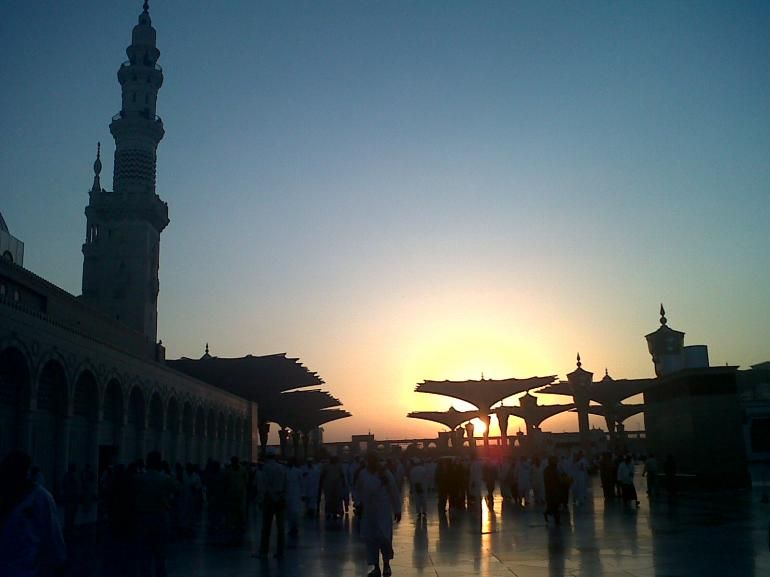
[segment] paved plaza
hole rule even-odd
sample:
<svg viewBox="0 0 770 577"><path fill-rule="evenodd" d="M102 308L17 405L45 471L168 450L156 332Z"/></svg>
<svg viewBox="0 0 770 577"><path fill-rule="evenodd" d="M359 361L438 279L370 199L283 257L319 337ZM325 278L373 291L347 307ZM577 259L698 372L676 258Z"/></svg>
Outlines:
<svg viewBox="0 0 770 577"><path fill-rule="evenodd" d="M594 482L592 504L571 514L561 527L547 527L539 510L519 510L502 504L498 496L491 511L484 504L479 514L467 511L442 517L431 509L426 522L418 522L405 496L404 518L394 531L393 575L397 577L446 577L481 576L556 577L570 576L635 577L674 577L699 576L770 577L770 553L768 549L770 505L761 503L759 491L730 494L683 495L672 504L664 498L650 503L644 496L639 510L612 503L605 506L597 480ZM182 577L291 576L353 577L366 575L364 547L358 537L355 519L336 522L306 520L302 527L299 542L288 549L285 558L261 561L252 557L258 542L258 529L252 529L243 544L230 547L205 536L202 530L194 540L174 543L169 550L168 575ZM131 544L116 544L106 539L105 532L95 531L72 546L73 574L84 576L135 576L135 553Z"/></svg>

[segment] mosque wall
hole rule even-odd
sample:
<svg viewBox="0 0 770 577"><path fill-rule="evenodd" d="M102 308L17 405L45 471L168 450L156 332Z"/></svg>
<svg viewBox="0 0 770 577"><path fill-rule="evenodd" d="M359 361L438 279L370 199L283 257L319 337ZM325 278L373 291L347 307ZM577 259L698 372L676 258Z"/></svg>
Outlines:
<svg viewBox="0 0 770 577"><path fill-rule="evenodd" d="M253 403L175 371L146 357L105 342L69 324L57 322L45 313L8 298L0 298L0 455L16 447L28 451L40 467L49 486L54 490L69 463L75 463L80 471L88 463L95 471L111 462L125 462L144 457L149 450L159 449L168 462L204 462L209 458L224 460L233 455L250 459L253 433L256 428L256 407ZM0 264L0 274L7 276L9 264Z"/></svg>

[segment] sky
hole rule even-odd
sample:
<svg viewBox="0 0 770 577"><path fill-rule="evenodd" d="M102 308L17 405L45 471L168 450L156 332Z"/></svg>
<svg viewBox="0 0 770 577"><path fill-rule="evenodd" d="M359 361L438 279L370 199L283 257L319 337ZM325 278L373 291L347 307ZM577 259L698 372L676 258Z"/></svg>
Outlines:
<svg viewBox="0 0 770 577"><path fill-rule="evenodd" d="M169 205L170 224L161 237L159 331L169 358L201 356L207 341L217 357L286 352L320 374L354 417L327 426L325 438L338 441L369 430L379 438L430 437L443 427L403 417L409 410L441 410L464 404L412 391L423 380L566 376L580 351L585 369L623 379L654 376L643 336L658 327L658 307L664 302L671 327L686 332L686 344L708 344L711 363L747 366L770 359L770 2L741 2L251 1L156 0L150 4L165 78L157 103L167 133L158 148L157 192ZM140 1L73 0L69 2L6 0L0 25L0 108L0 209L12 233L25 242L25 267L76 295L80 293L85 216L97 140L102 142L102 185L110 190L114 145L107 126L121 104L116 74L142 6ZM544 430L576 430L574 413L545 421Z"/></svg>

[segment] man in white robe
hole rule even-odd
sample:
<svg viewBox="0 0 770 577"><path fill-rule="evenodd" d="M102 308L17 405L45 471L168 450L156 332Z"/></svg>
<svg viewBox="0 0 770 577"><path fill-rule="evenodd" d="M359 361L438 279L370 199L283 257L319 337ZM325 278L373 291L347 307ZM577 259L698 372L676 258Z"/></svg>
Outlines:
<svg viewBox="0 0 770 577"><path fill-rule="evenodd" d="M393 535L393 521L399 522L401 518L401 497L392 473L380 464L375 454L369 454L367 458L367 466L358 475L356 489L362 505L361 534L366 543L367 561L374 568L368 573L368 577L390 576L392 572L390 566L390 561L393 557L392 539ZM379 559L381 554L383 561L383 568L380 572Z"/></svg>

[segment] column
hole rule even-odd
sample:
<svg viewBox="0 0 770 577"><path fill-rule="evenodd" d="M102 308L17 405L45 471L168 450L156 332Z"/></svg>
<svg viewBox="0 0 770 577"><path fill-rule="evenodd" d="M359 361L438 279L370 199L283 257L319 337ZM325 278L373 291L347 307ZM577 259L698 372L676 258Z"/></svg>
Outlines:
<svg viewBox="0 0 770 577"><path fill-rule="evenodd" d="M66 416L59 421L58 432L58 436L56 440L56 456L55 479L52 479L52 486L57 486L67 470L69 462L69 453L71 426L72 422L70 417Z"/></svg>

